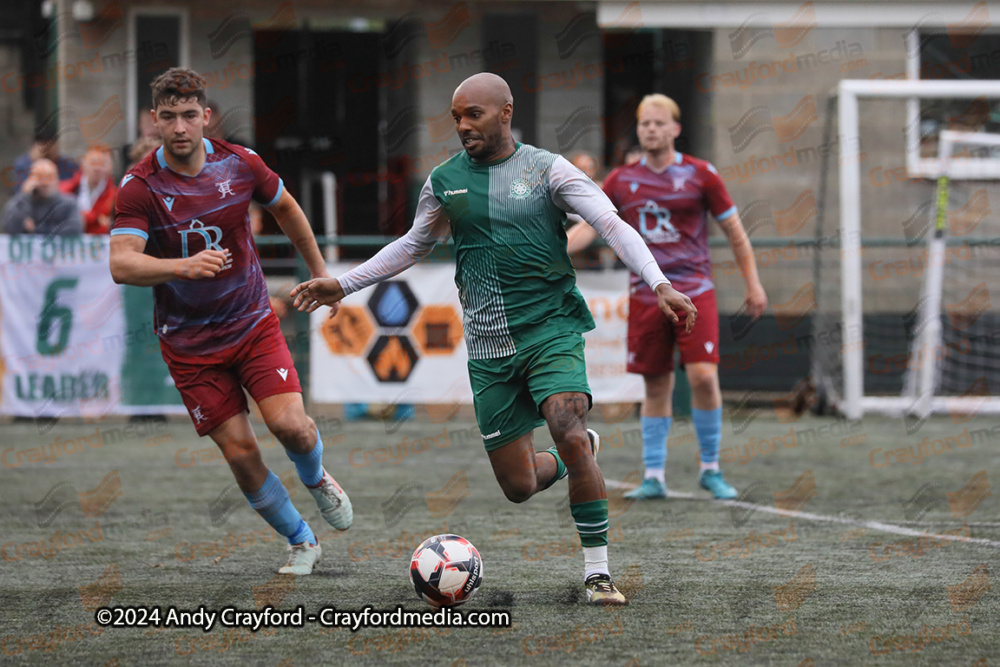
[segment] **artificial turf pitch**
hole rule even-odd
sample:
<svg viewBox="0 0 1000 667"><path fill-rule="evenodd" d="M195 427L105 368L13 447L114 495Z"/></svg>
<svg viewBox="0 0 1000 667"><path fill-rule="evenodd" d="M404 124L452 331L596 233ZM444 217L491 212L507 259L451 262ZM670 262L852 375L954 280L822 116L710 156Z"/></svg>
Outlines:
<svg viewBox="0 0 1000 667"><path fill-rule="evenodd" d="M342 534L325 525L280 448L265 439L264 459L290 486L293 501L321 538L325 553L312 577L276 577L286 555L283 544L245 502L214 446L182 421L143 425L116 423L5 424L0 429L0 567L0 664L215 665L425 664L430 665L902 664L983 665L1000 661L1000 494L989 493L1000 475L1000 431L992 418L934 418L921 425L872 416L852 425L808 416L794 421L771 412L725 418L722 448L727 479L743 492L737 505L712 501L696 484L696 446L689 424L678 421L671 435L667 481L675 497L665 501L627 502L621 491L640 480L641 458L637 420L604 423L596 409L591 424L604 436L599 462L610 486L611 570L631 603L624 609L589 608L583 603L582 556L569 519L566 481L517 506L502 496L472 422L320 422L326 446L325 464L353 499L355 525ZM259 631L98 628L93 621L96 606L208 607L336 609L428 609L416 598L407 576L410 552L422 538L447 530L473 541L484 560L484 584L465 610L509 610L514 624L508 629L328 629L317 625ZM542 428L535 433L538 450L552 443Z"/></svg>

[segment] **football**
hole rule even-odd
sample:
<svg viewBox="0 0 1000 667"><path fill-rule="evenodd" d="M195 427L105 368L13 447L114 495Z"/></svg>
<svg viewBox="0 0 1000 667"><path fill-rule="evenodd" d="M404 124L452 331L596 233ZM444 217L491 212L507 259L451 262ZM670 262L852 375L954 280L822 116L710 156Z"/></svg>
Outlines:
<svg viewBox="0 0 1000 667"><path fill-rule="evenodd" d="M455 607L468 602L474 595L482 582L483 566L479 552L468 539L452 534L441 534L429 538L419 545L412 555L409 572L410 578L418 597L434 607Z"/></svg>

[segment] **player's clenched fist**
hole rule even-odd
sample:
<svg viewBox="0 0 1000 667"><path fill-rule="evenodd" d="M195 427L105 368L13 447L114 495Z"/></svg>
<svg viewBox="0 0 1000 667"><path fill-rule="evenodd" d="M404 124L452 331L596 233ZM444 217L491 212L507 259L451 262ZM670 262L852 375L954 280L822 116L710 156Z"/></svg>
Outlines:
<svg viewBox="0 0 1000 667"><path fill-rule="evenodd" d="M311 313L321 306L334 306L346 296L337 278L315 278L297 285L289 295L294 298L293 306L299 310Z"/></svg>
<svg viewBox="0 0 1000 667"><path fill-rule="evenodd" d="M662 312L674 323L679 322L679 317L675 311L683 311L687 313L687 317L685 325L686 332L692 332L697 316L697 309L693 304L690 298L662 282L656 289L658 304Z"/></svg>
<svg viewBox="0 0 1000 667"><path fill-rule="evenodd" d="M182 279L193 280L211 278L217 275L231 260L231 255L229 250L222 251L207 249L181 261L176 271L178 277Z"/></svg>

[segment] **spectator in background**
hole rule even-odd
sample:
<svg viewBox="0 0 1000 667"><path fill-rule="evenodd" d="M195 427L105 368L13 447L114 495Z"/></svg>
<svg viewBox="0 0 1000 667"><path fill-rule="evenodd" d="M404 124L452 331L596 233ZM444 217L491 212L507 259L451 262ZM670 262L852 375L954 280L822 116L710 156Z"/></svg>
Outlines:
<svg viewBox="0 0 1000 667"><path fill-rule="evenodd" d="M220 105L213 100L208 100L208 108L212 110L212 115L205 127L205 136L211 139L218 139L242 146L248 146L252 143L238 131L246 128L238 123L234 133L232 127L234 114L239 108L223 113Z"/></svg>
<svg viewBox="0 0 1000 667"><path fill-rule="evenodd" d="M108 234L110 230L111 215L116 189L112 176L113 168L111 150L106 146L95 146L88 149L82 161L80 170L70 179L60 183L60 191L76 199L78 210L83 219L84 234Z"/></svg>
<svg viewBox="0 0 1000 667"><path fill-rule="evenodd" d="M154 148L159 146L162 142L153 122L152 113L150 107L143 107L138 110L137 123L137 134L134 142L121 147L121 163L126 166L126 172L152 149L145 150L136 158L131 157L132 153L140 146L148 146L155 141Z"/></svg>
<svg viewBox="0 0 1000 667"><path fill-rule="evenodd" d="M599 171L599 165L597 159L590 153L583 151L577 151L570 156L570 162L582 171L586 176L599 185L601 185L602 179L598 179Z"/></svg>
<svg viewBox="0 0 1000 667"><path fill-rule="evenodd" d="M623 164L626 166L638 163L643 158L643 149L639 146L633 146L625 152Z"/></svg>
<svg viewBox="0 0 1000 667"><path fill-rule="evenodd" d="M58 170L58 180L65 180L70 178L78 171L78 165L75 160L59 155L58 138L46 132L36 132L33 143L27 152L18 157L14 162L14 192L17 193L28 176L35 162L40 159L50 160Z"/></svg>
<svg viewBox="0 0 1000 667"><path fill-rule="evenodd" d="M1 225L4 232L9 234L32 233L51 235L65 235L82 234L83 228L76 201L60 192L57 166L52 161L43 158L37 160L32 164L19 192L8 202L3 211Z"/></svg>
<svg viewBox="0 0 1000 667"><path fill-rule="evenodd" d="M601 269L604 265L603 255L605 248L591 247L574 254L571 258L576 269L593 270ZM602 179L598 179L599 167L597 159L591 154L585 151L577 151L570 155L569 161L599 186L602 185ZM574 213L567 213L567 230L582 222L584 219ZM613 265L617 261L612 252L609 261L609 265Z"/></svg>
<svg viewBox="0 0 1000 667"><path fill-rule="evenodd" d="M148 154L162 145L162 139L159 136L155 137L142 137L128 147L128 151L125 164L127 165L126 171L130 170L140 162Z"/></svg>
<svg viewBox="0 0 1000 667"><path fill-rule="evenodd" d="M204 136L211 139L216 139L230 141L225 135L224 120L224 116L218 103L213 100L208 100L207 105L213 112L204 131Z"/></svg>

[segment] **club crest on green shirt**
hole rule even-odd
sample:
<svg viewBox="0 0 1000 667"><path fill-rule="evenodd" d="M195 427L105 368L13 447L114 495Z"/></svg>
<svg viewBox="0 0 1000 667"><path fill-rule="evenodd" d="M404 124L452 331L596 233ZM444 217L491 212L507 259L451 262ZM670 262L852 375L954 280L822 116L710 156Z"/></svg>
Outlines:
<svg viewBox="0 0 1000 667"><path fill-rule="evenodd" d="M525 180L521 178L511 180L510 189L510 197L516 199L525 199L531 194L531 188Z"/></svg>

